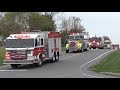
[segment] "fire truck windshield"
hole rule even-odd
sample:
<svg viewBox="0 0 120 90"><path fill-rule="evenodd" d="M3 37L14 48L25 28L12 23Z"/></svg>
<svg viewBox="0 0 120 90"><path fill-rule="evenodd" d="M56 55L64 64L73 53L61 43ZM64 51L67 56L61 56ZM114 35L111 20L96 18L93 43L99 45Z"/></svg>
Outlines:
<svg viewBox="0 0 120 90"><path fill-rule="evenodd" d="M70 41L71 40L74 40L74 36L69 36Z"/></svg>
<svg viewBox="0 0 120 90"><path fill-rule="evenodd" d="M34 47L34 39L7 39L6 42L6 48L21 48L30 47Z"/></svg>
<svg viewBox="0 0 120 90"><path fill-rule="evenodd" d="M91 42L95 41L96 42L100 42L100 38L89 38L90 43Z"/></svg>
<svg viewBox="0 0 120 90"><path fill-rule="evenodd" d="M104 42L104 44L112 44L109 42Z"/></svg>
<svg viewBox="0 0 120 90"><path fill-rule="evenodd" d="M69 39L72 40L76 40L80 39L80 36L78 35L74 36L69 36Z"/></svg>

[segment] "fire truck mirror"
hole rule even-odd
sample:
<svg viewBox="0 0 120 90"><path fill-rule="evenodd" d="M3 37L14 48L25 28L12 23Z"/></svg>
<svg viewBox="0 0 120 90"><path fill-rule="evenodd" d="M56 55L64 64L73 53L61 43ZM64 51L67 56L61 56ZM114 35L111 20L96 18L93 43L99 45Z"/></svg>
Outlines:
<svg viewBox="0 0 120 90"><path fill-rule="evenodd" d="M43 39L41 39L41 45L43 45Z"/></svg>
<svg viewBox="0 0 120 90"><path fill-rule="evenodd" d="M35 46L38 46L38 43L36 38L35 41Z"/></svg>
<svg viewBox="0 0 120 90"><path fill-rule="evenodd" d="M81 35L80 38L84 38L85 37Z"/></svg>

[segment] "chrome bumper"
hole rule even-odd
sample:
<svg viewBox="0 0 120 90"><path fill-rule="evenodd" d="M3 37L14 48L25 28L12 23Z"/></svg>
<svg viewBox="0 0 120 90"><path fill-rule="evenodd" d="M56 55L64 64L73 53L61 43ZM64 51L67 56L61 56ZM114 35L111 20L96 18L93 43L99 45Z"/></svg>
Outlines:
<svg viewBox="0 0 120 90"><path fill-rule="evenodd" d="M82 48L80 48L70 47L69 50L72 51L82 50Z"/></svg>
<svg viewBox="0 0 120 90"><path fill-rule="evenodd" d="M2 64L33 64L34 62L34 60L2 60L5 62Z"/></svg>

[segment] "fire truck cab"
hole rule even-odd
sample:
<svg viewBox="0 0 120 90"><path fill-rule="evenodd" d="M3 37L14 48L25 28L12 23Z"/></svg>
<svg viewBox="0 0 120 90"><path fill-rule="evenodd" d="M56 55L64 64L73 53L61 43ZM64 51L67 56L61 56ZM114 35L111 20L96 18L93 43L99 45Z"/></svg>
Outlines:
<svg viewBox="0 0 120 90"><path fill-rule="evenodd" d="M58 32L47 32L49 31L44 32L40 31L42 32L25 32L21 34L12 34L8 37L6 39L6 53L5 57L4 64L10 64L12 68L18 68L19 65L24 64L34 64L36 66L41 66L43 62L44 61L48 60L53 63L53 62L57 62L59 59L60 54L61 56L61 34Z"/></svg>
<svg viewBox="0 0 120 90"><path fill-rule="evenodd" d="M67 36L67 42L65 47L66 49L66 53L67 53L71 52L76 51L80 52L89 50L89 45L88 36L84 34L87 34L85 33L71 33L71 34ZM86 36L86 37L85 38L85 36Z"/></svg>
<svg viewBox="0 0 120 90"><path fill-rule="evenodd" d="M98 48L99 49L103 49L104 47L104 42L102 37L93 37L89 38L89 40L90 50L91 48L95 49Z"/></svg>

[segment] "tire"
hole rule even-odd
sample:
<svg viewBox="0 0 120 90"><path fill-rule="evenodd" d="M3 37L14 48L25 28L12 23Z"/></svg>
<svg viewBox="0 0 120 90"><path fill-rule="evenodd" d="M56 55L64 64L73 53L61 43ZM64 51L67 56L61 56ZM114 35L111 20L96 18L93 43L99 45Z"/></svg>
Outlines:
<svg viewBox="0 0 120 90"><path fill-rule="evenodd" d="M88 51L88 49L84 49L84 51Z"/></svg>
<svg viewBox="0 0 120 90"><path fill-rule="evenodd" d="M81 49L80 52L83 52L85 50Z"/></svg>
<svg viewBox="0 0 120 90"><path fill-rule="evenodd" d="M69 53L69 50L66 50L66 53Z"/></svg>
<svg viewBox="0 0 120 90"><path fill-rule="evenodd" d="M34 63L34 66L37 67L41 67L43 63L42 57L43 56L39 55L39 62L38 63Z"/></svg>
<svg viewBox="0 0 120 90"><path fill-rule="evenodd" d="M17 69L19 65L17 64L11 64L11 66L13 69Z"/></svg>
<svg viewBox="0 0 120 90"><path fill-rule="evenodd" d="M59 61L59 52L57 52L56 58L55 62Z"/></svg>
<svg viewBox="0 0 120 90"><path fill-rule="evenodd" d="M80 50L77 50L78 53L80 53Z"/></svg>
<svg viewBox="0 0 120 90"><path fill-rule="evenodd" d="M86 50L87 51L89 51L88 47Z"/></svg>
<svg viewBox="0 0 120 90"><path fill-rule="evenodd" d="M54 63L56 60L56 53L54 51L54 54L51 60L49 61L52 63Z"/></svg>

